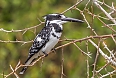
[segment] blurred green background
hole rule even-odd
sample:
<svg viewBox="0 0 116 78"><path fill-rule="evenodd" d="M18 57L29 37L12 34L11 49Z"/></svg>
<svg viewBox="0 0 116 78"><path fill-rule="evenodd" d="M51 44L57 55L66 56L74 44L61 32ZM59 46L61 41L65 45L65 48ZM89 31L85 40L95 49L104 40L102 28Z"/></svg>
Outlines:
<svg viewBox="0 0 116 78"><path fill-rule="evenodd" d="M38 18L43 21L44 21L42 17L43 16L50 13L60 13L75 4L77 0L0 0L0 28L2 28L6 30L10 30L14 29L15 30L19 30L37 25L40 23L37 18ZM21 60L22 64L26 60L28 55L28 51L32 43L27 43L29 44L22 45L22 43L4 43L0 42L0 73L2 73L7 74L11 72L9 65L11 65L14 67L16 66L19 60ZM61 73L62 51L61 49L60 49L56 51L56 54L53 53L44 59L44 61L41 68L41 60L32 67L29 67L29 68L24 75L20 76L22 78L60 78ZM86 78L87 76L87 66L86 62L87 56L83 55L73 44L70 45L63 48L64 58L64 74L67 76L63 78ZM87 28L87 24L86 23L82 24L78 23L68 23L64 25L64 27L63 34L61 39L66 39L64 38L73 39L79 39L92 35L94 35L91 30ZM42 25L34 29L29 30L25 33L21 32L16 32L8 33L0 31L0 40L7 41L7 40L16 41L16 40L27 41L33 40L35 37L40 31L44 25L43 23ZM88 21L95 31L96 31L98 35L102 35L114 33L111 30L105 27L101 27L104 25L97 19L95 17L93 21L91 14L90 16L85 10L84 14L85 14ZM90 59L89 57L90 72L90 76L92 76L92 72L93 68L92 63L93 65L96 54L96 50L97 51L91 44L87 44L89 45L89 50L92 54L92 58ZM83 19L83 17L78 10L73 9L64 13L64 15L75 18L82 19ZM91 1L88 6L87 5L88 10L95 14L100 14L101 16L105 16ZM107 38L106 43L110 49L115 51L115 45L112 39L108 39ZM97 63L97 67L98 69L103 66L106 62L102 56L100 56L98 61ZM84 51L87 52L86 43L86 41L84 41L80 43L78 41L77 45ZM75 6L82 10L83 10L88 0L84 0L82 3L77 6ZM110 5L112 1L116 2L115 0L105 0L106 3ZM112 23L111 21L101 19L106 23ZM56 47L65 43L67 42L61 42L56 45ZM14 77L16 76L12 75L8 77L11 78L16 78ZM103 7L108 11L110 11L104 5ZM104 69L101 73L105 74L105 70ZM95 40L97 44L99 39L95 39ZM108 70L113 70L109 66ZM0 78L3 78L2 74L1 76L0 74ZM20 69L16 72L19 73ZM104 46L100 47L103 48L103 47ZM114 29L116 28L115 26Z"/></svg>

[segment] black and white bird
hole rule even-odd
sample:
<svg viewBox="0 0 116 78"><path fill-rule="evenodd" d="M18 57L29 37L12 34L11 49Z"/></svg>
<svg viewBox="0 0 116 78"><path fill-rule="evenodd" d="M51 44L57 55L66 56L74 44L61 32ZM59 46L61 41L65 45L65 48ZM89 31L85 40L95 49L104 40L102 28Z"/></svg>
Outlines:
<svg viewBox="0 0 116 78"><path fill-rule="evenodd" d="M62 14L49 14L44 16L45 21L45 25L43 29L41 31L35 38L33 43L29 50L29 54L27 59L24 65L28 65L32 64L34 61L36 59L40 56L45 55L47 56L48 54L54 47L58 42L62 34L63 29L62 24L63 24L69 21L70 22L79 22L83 23L83 21L81 20L67 17ZM24 74L25 70L26 72L27 66L24 66L20 73L20 74Z"/></svg>

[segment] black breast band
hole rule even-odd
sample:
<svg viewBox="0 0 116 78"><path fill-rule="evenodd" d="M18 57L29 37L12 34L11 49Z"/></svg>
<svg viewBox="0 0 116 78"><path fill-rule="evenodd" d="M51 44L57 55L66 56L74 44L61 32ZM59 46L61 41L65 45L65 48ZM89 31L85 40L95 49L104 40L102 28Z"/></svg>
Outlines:
<svg viewBox="0 0 116 78"><path fill-rule="evenodd" d="M61 38L56 35L56 34L52 33L52 35L58 39Z"/></svg>

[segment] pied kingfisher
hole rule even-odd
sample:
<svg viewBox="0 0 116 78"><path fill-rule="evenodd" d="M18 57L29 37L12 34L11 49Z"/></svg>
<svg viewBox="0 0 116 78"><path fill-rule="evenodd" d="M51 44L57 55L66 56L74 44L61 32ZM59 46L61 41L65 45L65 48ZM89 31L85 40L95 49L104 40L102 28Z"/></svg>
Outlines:
<svg viewBox="0 0 116 78"><path fill-rule="evenodd" d="M33 43L29 50L29 54L28 58L25 63L24 65L28 65L32 64L34 61L36 59L40 56L44 55L47 56L48 54L54 47L58 42L61 36L63 29L62 24L63 24L69 21L70 22L82 22L80 23L84 22L81 20L67 17L62 14L49 14L44 16L45 22L45 26L41 31L35 38ZM21 70L20 74L24 74L25 70L26 72L27 67L28 66L26 66Z"/></svg>

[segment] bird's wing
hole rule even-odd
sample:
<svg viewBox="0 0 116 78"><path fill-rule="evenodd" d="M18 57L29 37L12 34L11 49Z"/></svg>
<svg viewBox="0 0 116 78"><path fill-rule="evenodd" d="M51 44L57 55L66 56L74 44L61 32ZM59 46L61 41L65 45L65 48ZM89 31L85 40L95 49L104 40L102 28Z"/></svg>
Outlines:
<svg viewBox="0 0 116 78"><path fill-rule="evenodd" d="M45 45L49 40L49 39L51 28L50 26L46 26L46 28L45 26L39 34L38 34L34 40L33 45L30 47L29 54L28 58L25 63L35 54L39 52L44 45L45 47Z"/></svg>
<svg viewBox="0 0 116 78"><path fill-rule="evenodd" d="M29 53L29 55L25 63L25 65L29 65L37 58L36 53L38 53L41 49L44 45L45 47L45 45L49 40L49 38L51 30L51 25L47 26L46 25L36 37L34 40L33 44L30 48ZM24 74L25 70L26 72L27 67L26 66L21 70L20 74Z"/></svg>

